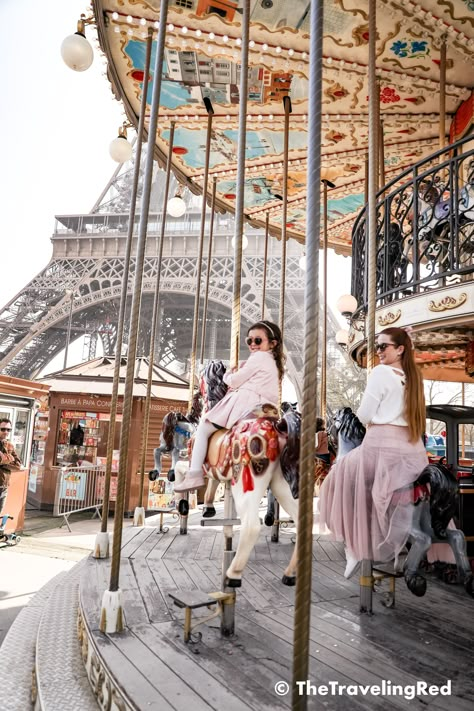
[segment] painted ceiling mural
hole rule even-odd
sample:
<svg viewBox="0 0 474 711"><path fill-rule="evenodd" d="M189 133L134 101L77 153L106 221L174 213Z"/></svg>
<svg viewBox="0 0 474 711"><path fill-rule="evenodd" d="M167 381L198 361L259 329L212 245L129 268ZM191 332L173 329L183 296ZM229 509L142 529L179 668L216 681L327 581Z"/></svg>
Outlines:
<svg viewBox="0 0 474 711"><path fill-rule="evenodd" d="M216 176L218 206L233 212L235 202L240 73L241 2L234 0L170 0L156 146L164 161L169 150L170 121L176 121L172 166L179 180L195 192L202 191L207 118L203 98L210 98L214 111L209 177ZM380 110L385 149L386 182L439 147L439 63L442 37L447 37L447 127L460 104L470 96L474 80L474 3L463 0L427 0L420 4L406 0L377 1L377 74L380 86ZM253 225L263 225L268 211L271 232L277 236L281 230L282 203L283 97L290 95L292 106L290 119L287 235L304 242L305 216L309 50L309 0L252 0L249 54L248 109L246 152L245 214ZM340 253L350 253L352 223L364 201L365 166L368 143L368 96L367 73L368 49L368 9L366 0L326 0L324 5L323 112L322 139L323 167L337 169L336 187L329 193L329 242ZM109 62L109 74L115 94L123 101L129 120L137 126L143 85L147 28L159 21L159 0L93 0L101 45ZM151 72L147 99L151 101L153 77ZM151 58L154 66L155 41Z"/></svg>

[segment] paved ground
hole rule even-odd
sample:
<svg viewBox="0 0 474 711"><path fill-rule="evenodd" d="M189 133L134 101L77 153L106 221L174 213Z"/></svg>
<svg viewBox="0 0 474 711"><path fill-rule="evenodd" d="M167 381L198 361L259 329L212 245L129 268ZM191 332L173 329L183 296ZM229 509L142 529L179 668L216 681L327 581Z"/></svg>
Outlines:
<svg viewBox="0 0 474 711"><path fill-rule="evenodd" d="M97 518L91 519L89 513L75 515L71 522L72 533L65 528L59 529L59 520L43 513L28 512L21 541L16 547L0 546L0 645L18 613L47 582L60 572L69 570L79 561L90 553L93 547L96 535L100 528L100 523ZM124 519L124 528L132 525L131 519ZM109 531L113 530L113 518L109 522Z"/></svg>

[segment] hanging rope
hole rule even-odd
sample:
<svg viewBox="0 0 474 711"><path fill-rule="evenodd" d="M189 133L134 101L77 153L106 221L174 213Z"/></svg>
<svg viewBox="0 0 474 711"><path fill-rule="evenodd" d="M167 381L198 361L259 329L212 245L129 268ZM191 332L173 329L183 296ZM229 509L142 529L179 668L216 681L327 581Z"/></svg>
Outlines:
<svg viewBox="0 0 474 711"><path fill-rule="evenodd" d="M107 532L110 495L110 486L117 414L118 392L120 379L121 359L129 276L138 187L140 175L140 168L147 101L147 93L150 71L151 53L153 37L153 30L149 27L146 46L145 69L137 136L133 181L131 195L128 229L127 234L121 295L119 310L112 391L109 428L106 456L106 471L105 476L101 528L102 534Z"/></svg>
<svg viewBox="0 0 474 711"><path fill-rule="evenodd" d="M314 439L317 405L317 369L319 314L319 258L320 236L321 120L322 86L323 6L323 0L311 2L310 27L310 50L308 154L305 295L305 330L303 392L300 461L300 485L298 515L297 556L298 560L296 582L293 651L292 711L305 711L307 707L307 695L299 693L296 681L308 681L312 561L313 496L314 488Z"/></svg>

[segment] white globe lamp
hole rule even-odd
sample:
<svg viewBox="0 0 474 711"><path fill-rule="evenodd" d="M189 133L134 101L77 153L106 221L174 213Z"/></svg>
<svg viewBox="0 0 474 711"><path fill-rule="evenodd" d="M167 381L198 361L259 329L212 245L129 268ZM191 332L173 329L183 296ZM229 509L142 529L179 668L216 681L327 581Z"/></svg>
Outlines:
<svg viewBox="0 0 474 711"><path fill-rule="evenodd" d="M246 235L244 234L243 233L242 242L242 249L245 250L248 246L248 239ZM233 237L231 241L232 248L235 248L235 237Z"/></svg>
<svg viewBox="0 0 474 711"><path fill-rule="evenodd" d="M178 218L183 216L186 211L186 204L184 200L178 194L176 196L170 199L167 204L167 212L171 217Z"/></svg>
<svg viewBox="0 0 474 711"><path fill-rule="evenodd" d="M357 301L353 295L347 294L340 297L336 303L336 307L341 314L347 318L350 318L355 311L356 311L358 306Z"/></svg>
<svg viewBox="0 0 474 711"><path fill-rule="evenodd" d="M338 345L343 346L347 346L348 342L349 335L349 331L346 329L341 329L336 332L335 339Z"/></svg>
<svg viewBox="0 0 474 711"><path fill-rule="evenodd" d="M113 140L111 142L109 146L109 153L112 159L118 163L125 163L131 159L133 151L133 147L127 139L124 129L119 129L123 132Z"/></svg>
<svg viewBox="0 0 474 711"><path fill-rule="evenodd" d="M86 71L91 65L93 61L93 50L91 45L85 36L84 28L85 24L83 18L77 22L77 32L65 38L62 43L60 49L63 60L68 67L79 72Z"/></svg>

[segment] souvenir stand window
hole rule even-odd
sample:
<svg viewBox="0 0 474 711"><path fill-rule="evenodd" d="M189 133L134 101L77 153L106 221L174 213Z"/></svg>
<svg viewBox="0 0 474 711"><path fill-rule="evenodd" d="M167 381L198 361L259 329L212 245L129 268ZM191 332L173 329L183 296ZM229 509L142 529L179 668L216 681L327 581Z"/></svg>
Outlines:
<svg viewBox="0 0 474 711"><path fill-rule="evenodd" d="M62 410L60 417L56 457L57 466L72 465L77 465L105 466L110 417L110 413L72 411ZM120 436L120 427L116 427L115 436L115 442L118 443ZM113 468L118 468L118 458L115 452ZM117 414L116 423L121 422L122 416Z"/></svg>
<svg viewBox="0 0 474 711"><path fill-rule="evenodd" d="M49 430L49 411L41 411L36 414L34 423L29 475L28 480L28 490L35 493L39 484L43 479L45 455L46 443Z"/></svg>

